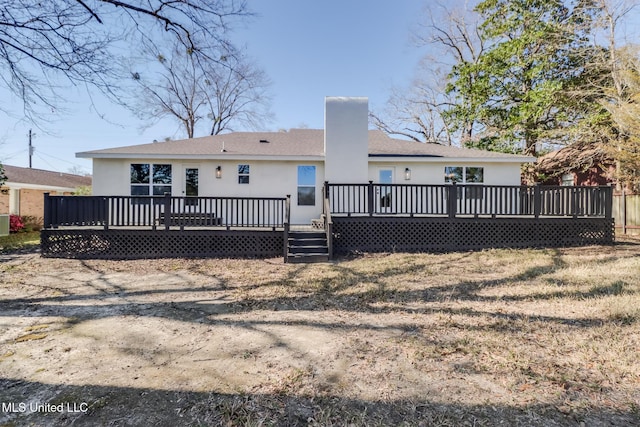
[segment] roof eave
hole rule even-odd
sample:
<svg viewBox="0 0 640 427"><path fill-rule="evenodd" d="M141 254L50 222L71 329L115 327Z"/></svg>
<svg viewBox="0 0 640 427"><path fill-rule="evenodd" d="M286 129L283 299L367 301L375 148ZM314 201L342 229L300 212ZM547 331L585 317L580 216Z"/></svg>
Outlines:
<svg viewBox="0 0 640 427"><path fill-rule="evenodd" d="M6 181L4 184L5 187L13 189L47 190L51 191L62 192L71 192L75 191L79 187L84 185L80 184L74 187L63 186L57 185L37 184L16 182L10 181ZM89 186L92 184L87 184L85 185Z"/></svg>
<svg viewBox="0 0 640 427"><path fill-rule="evenodd" d="M382 161L386 160L391 161L419 162L427 160L433 163L448 163L455 162L468 163L477 162L502 163L532 163L536 161L536 158L531 156L505 157L453 157L433 155L418 155L370 154L369 158L376 161Z"/></svg>
<svg viewBox="0 0 640 427"><path fill-rule="evenodd" d="M105 159L150 159L173 160L233 160L260 161L324 161L324 155L245 155L229 153L211 154L200 154L196 155L190 154L172 154L128 153L104 153L78 152L75 157L82 158Z"/></svg>
<svg viewBox="0 0 640 427"><path fill-rule="evenodd" d="M75 157L82 158L109 159L147 159L176 160L220 160L271 161L325 161L325 155L245 155L229 153L195 155L185 154L116 153L104 153L78 152ZM479 162L502 163L532 163L536 161L535 157L526 156L510 157L451 157L435 155L378 154L369 154L369 158L373 161L387 161L422 162L426 160L433 163L446 163L457 162L466 163Z"/></svg>

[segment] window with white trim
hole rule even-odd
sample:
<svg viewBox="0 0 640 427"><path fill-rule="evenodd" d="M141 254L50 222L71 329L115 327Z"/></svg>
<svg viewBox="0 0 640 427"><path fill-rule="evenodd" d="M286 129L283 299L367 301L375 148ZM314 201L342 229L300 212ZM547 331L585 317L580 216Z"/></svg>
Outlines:
<svg viewBox="0 0 640 427"><path fill-rule="evenodd" d="M315 206L316 202L316 166L308 165L299 165L297 173L297 204L300 206Z"/></svg>
<svg viewBox="0 0 640 427"><path fill-rule="evenodd" d="M131 195L135 196L156 195L154 196L163 195L166 193L171 193L172 183L172 164L146 164L130 164L130 189Z"/></svg>
<svg viewBox="0 0 640 427"><path fill-rule="evenodd" d="M484 167L478 167L446 166L444 172L445 183L474 184L484 184ZM460 200L462 198L469 199L483 199L483 189L480 187L467 186L469 187L459 187L457 191L457 196Z"/></svg>
<svg viewBox="0 0 640 427"><path fill-rule="evenodd" d="M445 183L449 183L474 184L482 184L484 181L484 167L470 167L450 166L446 166L444 172Z"/></svg>
<svg viewBox="0 0 640 427"><path fill-rule="evenodd" d="M238 165L238 183L241 184L249 184L250 180L250 165L246 164L242 164Z"/></svg>

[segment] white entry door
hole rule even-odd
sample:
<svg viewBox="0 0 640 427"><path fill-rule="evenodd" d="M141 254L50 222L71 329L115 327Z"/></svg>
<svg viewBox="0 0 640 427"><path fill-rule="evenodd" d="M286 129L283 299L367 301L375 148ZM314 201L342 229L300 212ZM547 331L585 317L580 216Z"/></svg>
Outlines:
<svg viewBox="0 0 640 427"><path fill-rule="evenodd" d="M376 200L376 213L388 213L392 212L393 200L392 186L386 186L383 184L393 184L394 170L393 168L381 168L379 171L378 183L380 184Z"/></svg>

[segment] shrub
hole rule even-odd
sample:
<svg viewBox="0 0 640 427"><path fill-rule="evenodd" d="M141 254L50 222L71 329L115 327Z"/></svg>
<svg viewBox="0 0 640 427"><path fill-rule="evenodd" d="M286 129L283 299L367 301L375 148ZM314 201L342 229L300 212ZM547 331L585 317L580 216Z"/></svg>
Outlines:
<svg viewBox="0 0 640 427"><path fill-rule="evenodd" d="M10 215L10 232L12 233L16 233L20 231L24 228L24 222L23 222L21 217L17 215Z"/></svg>
<svg viewBox="0 0 640 427"><path fill-rule="evenodd" d="M32 216L22 216L23 227L23 231L27 232L38 231L42 229L43 222L43 218Z"/></svg>

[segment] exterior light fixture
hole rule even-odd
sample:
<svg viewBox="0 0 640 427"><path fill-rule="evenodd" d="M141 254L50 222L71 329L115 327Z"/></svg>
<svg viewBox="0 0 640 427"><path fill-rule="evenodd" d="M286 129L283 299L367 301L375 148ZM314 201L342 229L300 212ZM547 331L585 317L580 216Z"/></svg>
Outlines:
<svg viewBox="0 0 640 427"><path fill-rule="evenodd" d="M411 169L407 167L406 169L405 167L405 175L404 173L405 180L410 180L411 178Z"/></svg>
<svg viewBox="0 0 640 427"><path fill-rule="evenodd" d="M215 173L216 177L216 178L220 179L222 175L222 173L221 166L217 166L216 169Z"/></svg>

